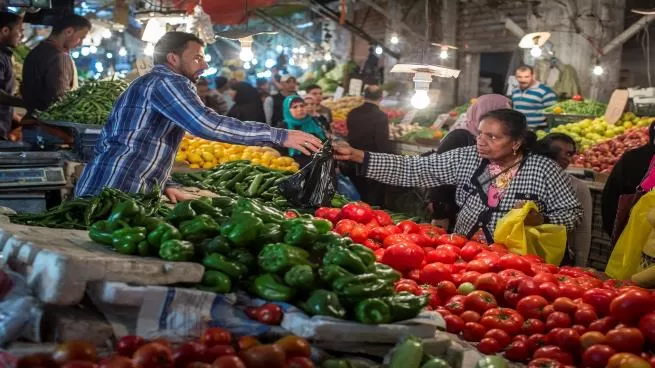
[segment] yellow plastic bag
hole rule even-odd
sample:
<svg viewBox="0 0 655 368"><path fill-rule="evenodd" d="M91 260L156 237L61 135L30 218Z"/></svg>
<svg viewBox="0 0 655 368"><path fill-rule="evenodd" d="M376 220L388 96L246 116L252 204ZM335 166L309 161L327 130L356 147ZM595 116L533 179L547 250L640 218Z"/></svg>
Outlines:
<svg viewBox="0 0 655 368"><path fill-rule="evenodd" d="M561 225L545 224L534 227L526 226L524 222L530 210L538 211L538 208L534 202L527 201L522 208L512 210L498 221L494 234L494 241L503 244L512 252L519 254L532 254L539 255L548 263L559 265L566 251L566 246L567 238L565 226Z"/></svg>
<svg viewBox="0 0 655 368"><path fill-rule="evenodd" d="M655 191L651 191L642 196L632 209L628 221L613 250L605 270L606 274L615 279L628 279L640 270L641 257L642 249L650 234L652 227L648 221L648 215L651 209L655 208Z"/></svg>

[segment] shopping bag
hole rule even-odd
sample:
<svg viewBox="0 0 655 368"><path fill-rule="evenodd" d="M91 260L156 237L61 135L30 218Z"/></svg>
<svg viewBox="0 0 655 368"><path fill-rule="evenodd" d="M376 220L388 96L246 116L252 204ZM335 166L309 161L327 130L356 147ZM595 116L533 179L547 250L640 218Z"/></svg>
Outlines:
<svg viewBox="0 0 655 368"><path fill-rule="evenodd" d="M314 208L324 206L329 206L330 202L336 191L336 162L334 158L331 143L327 140L321 150L313 155L312 160L298 172L284 180L279 185L280 192L287 200L292 205L299 208Z"/></svg>
<svg viewBox="0 0 655 368"><path fill-rule="evenodd" d="M642 196L632 208L628 221L613 249L605 270L606 274L615 279L627 279L640 270L641 256L643 246L646 242L651 231L652 227L648 221L648 215L650 211L655 205L655 191L651 191Z"/></svg>
<svg viewBox="0 0 655 368"><path fill-rule="evenodd" d="M355 186L350 179L346 176L342 174L337 174L337 192L347 197L352 201L359 201L361 197Z"/></svg>
<svg viewBox="0 0 655 368"><path fill-rule="evenodd" d="M498 222L494 234L494 241L505 245L511 252L523 255L526 254L532 254L539 255L548 263L559 265L566 251L566 229L564 225L545 224L534 227L526 226L524 222L530 210L539 210L534 202L528 201L520 208L511 210L502 218Z"/></svg>

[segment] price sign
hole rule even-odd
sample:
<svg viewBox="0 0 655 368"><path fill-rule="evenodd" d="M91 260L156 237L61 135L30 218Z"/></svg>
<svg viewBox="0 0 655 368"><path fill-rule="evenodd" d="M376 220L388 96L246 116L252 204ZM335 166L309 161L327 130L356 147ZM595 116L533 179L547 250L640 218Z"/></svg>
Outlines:
<svg viewBox="0 0 655 368"><path fill-rule="evenodd" d="M363 85L363 81L360 79L350 79L349 85L349 89L348 94L351 96L357 96L361 95L361 93Z"/></svg>
<svg viewBox="0 0 655 368"><path fill-rule="evenodd" d="M606 121L610 124L616 123L620 118L624 111L629 98L629 94L627 90L623 90L617 89L612 94L609 102L604 116Z"/></svg>
<svg viewBox="0 0 655 368"><path fill-rule="evenodd" d="M345 90L343 87L339 86L336 90L333 97L334 100L338 100L338 99L342 98Z"/></svg>

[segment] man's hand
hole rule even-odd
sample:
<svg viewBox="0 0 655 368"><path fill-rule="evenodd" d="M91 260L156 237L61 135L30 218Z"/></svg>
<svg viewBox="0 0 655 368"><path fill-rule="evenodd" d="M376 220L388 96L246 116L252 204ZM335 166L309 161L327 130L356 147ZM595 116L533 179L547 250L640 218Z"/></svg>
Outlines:
<svg viewBox="0 0 655 368"><path fill-rule="evenodd" d="M355 149L343 140L338 141L333 143L334 153L335 159L343 161L351 161L362 164L364 160L364 151Z"/></svg>
<svg viewBox="0 0 655 368"><path fill-rule="evenodd" d="M301 131L295 130L288 130L288 136L286 140L282 144L284 147L296 149L306 155L310 155L313 153L318 152L322 145L321 140L312 135Z"/></svg>
<svg viewBox="0 0 655 368"><path fill-rule="evenodd" d="M173 187L169 187L164 190L165 194L173 204L180 202L178 201L183 201L195 199L199 198L199 196L182 190L178 188Z"/></svg>

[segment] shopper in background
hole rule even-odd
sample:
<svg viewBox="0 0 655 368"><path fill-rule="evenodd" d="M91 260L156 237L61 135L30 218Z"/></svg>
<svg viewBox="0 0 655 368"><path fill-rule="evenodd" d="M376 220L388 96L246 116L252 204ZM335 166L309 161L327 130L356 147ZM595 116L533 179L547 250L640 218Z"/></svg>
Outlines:
<svg viewBox="0 0 655 368"><path fill-rule="evenodd" d="M308 86L305 90L307 95L312 96L316 102L317 106L317 112L324 117L328 125L332 123L332 114L330 109L322 105L323 97L322 88L315 84L313 84Z"/></svg>
<svg viewBox="0 0 655 368"><path fill-rule="evenodd" d="M383 95L382 89L376 85L369 85L364 89L363 96L365 101L364 104L350 111L347 117L348 139L349 144L355 149L371 152L382 153L391 153L391 143L389 137L389 124L387 115L379 109L379 103L382 99ZM353 175L352 171L345 170L361 196L362 200L373 205L383 205L385 199L386 185L377 181L367 178L361 176Z"/></svg>
<svg viewBox="0 0 655 368"><path fill-rule="evenodd" d="M0 12L0 139L7 140L14 124L18 123L20 118L14 114L12 106L23 106L22 99L13 96L15 80L12 62L13 49L19 45L23 35L23 21L22 17L14 13L8 12Z"/></svg>
<svg viewBox="0 0 655 368"><path fill-rule="evenodd" d="M261 99L260 99L258 91L247 82L237 82L232 88L234 92L234 105L226 115L243 121L252 121L264 123L265 121L265 116Z"/></svg>
<svg viewBox="0 0 655 368"><path fill-rule="evenodd" d="M552 89L539 81L535 80L533 68L527 65L523 65L518 67L515 73L519 88L513 90L511 96L514 109L523 113L527 117L528 124L531 128L542 127L546 124L545 117L541 111L557 102L557 97Z"/></svg>
<svg viewBox="0 0 655 368"><path fill-rule="evenodd" d="M507 97L497 94L489 94L478 97L475 103L470 106L464 115L450 130L448 134L441 141L439 147L436 151L436 154L441 154L454 149L475 145L478 132L478 127L481 117L493 110L510 108L511 102ZM459 209L455 200L456 186L452 185L445 185L431 189L429 194L430 200L428 207L436 224L446 229L453 229Z"/></svg>
<svg viewBox="0 0 655 368"><path fill-rule="evenodd" d="M289 96L297 94L297 81L295 77L291 75L285 75L280 78L279 87L279 93L272 95L265 99L264 104L264 109L266 117L266 122L272 126L277 127L284 125L283 121L284 117L283 111L285 111L284 104L285 99Z"/></svg>
<svg viewBox="0 0 655 368"><path fill-rule="evenodd" d="M616 163L609 176L602 193L602 212L603 228L613 241L617 241L628 219L629 211L638 198L643 194L655 188L655 122L649 126L649 143L644 146L625 152ZM634 198L629 197L634 194Z"/></svg>
<svg viewBox="0 0 655 368"><path fill-rule="evenodd" d="M593 217L592 208L592 200L589 188L585 182L569 174L575 196L582 206L583 209L582 220L575 229L567 234L567 251L562 261L562 265L572 265L586 268L591 244L592 219ZM544 155L549 156L558 163L564 171L569 167L576 152L577 148L575 141L568 135L561 133L552 133L539 140L535 151Z"/></svg>
<svg viewBox="0 0 655 368"><path fill-rule="evenodd" d="M434 187L444 185L457 185L456 201L461 208L455 226L455 233L462 234L471 239L492 243L497 222L512 209L522 205L525 200L535 201L540 211L531 211L524 223L530 227L546 223L563 225L571 232L582 218L582 207L575 197L568 177L554 161L541 155L532 153L537 138L528 128L525 116L519 112L509 109L489 111L480 121L476 146L456 149L445 153L426 156L403 156L368 152L351 147L345 143L339 142L335 144L335 157L339 160L348 160L361 164L359 172L367 178L397 186L414 187Z"/></svg>
<svg viewBox="0 0 655 368"><path fill-rule="evenodd" d="M23 66L23 74L21 91L27 112L31 114L34 110L45 111L57 100L76 86L75 70L73 61L69 54L70 50L79 47L91 28L91 23L86 18L71 13L56 22L49 37L29 52L25 59Z"/></svg>
<svg viewBox="0 0 655 368"><path fill-rule="evenodd" d="M313 117L317 121L321 127L325 132L330 132L330 126L328 123L326 117L318 113L317 104L316 99L310 95L305 95L304 99L306 106L306 110L309 116Z"/></svg>
<svg viewBox="0 0 655 368"><path fill-rule="evenodd" d="M321 141L309 133L273 128L263 123L245 123L239 120L220 115L205 106L199 98L193 85L208 67L204 57L204 42L193 34L181 32L167 32L155 45L153 59L155 65L150 72L134 81L114 104L107 123L103 127L96 147L94 159L86 166L76 187L76 196L81 197L98 195L105 187L115 188L127 193L150 192L160 187L172 202L194 198L189 194L179 189L169 179L175 154L186 131L195 136L205 139L245 145L256 145L273 144L295 149L305 154L319 151Z"/></svg>
<svg viewBox="0 0 655 368"><path fill-rule="evenodd" d="M221 93L209 87L209 82L204 78L200 78L196 84L199 97L206 106L212 109L221 115L225 115L228 111L228 106L227 102Z"/></svg>
<svg viewBox="0 0 655 368"><path fill-rule="evenodd" d="M227 105L227 111L233 107L234 103L233 98L231 94L229 81L225 76L216 77L215 82L216 91L222 96Z"/></svg>
<svg viewBox="0 0 655 368"><path fill-rule="evenodd" d="M299 96L293 95L295 96L289 96L284 100L283 107L284 108L283 112L284 122L287 128L291 130L299 130L311 134L322 141L326 140L327 136L316 119L315 119L307 113L305 100ZM312 157L300 155L302 154L296 150L291 148L289 151L289 156L293 157L300 166L302 167L309 163Z"/></svg>
<svg viewBox="0 0 655 368"><path fill-rule="evenodd" d="M257 78L256 81L256 88L262 101L263 102L270 94L270 85L268 79L264 78Z"/></svg>

